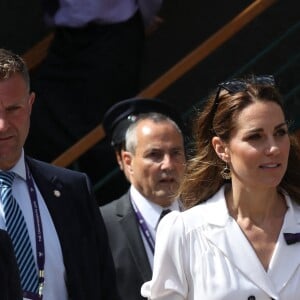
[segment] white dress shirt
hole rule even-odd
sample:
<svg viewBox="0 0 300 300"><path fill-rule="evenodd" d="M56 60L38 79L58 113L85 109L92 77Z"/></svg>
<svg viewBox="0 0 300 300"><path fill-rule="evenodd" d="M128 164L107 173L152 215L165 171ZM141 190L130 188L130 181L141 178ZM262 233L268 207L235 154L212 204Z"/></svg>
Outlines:
<svg viewBox="0 0 300 300"><path fill-rule="evenodd" d="M140 10L146 27L149 25L160 8L163 0L59 0L59 7L53 16L46 15L46 22L58 26L77 27L81 27L90 22L94 22L100 24L112 24L126 21L132 17L138 10ZM54 0L47 0L52 1Z"/></svg>
<svg viewBox="0 0 300 300"><path fill-rule="evenodd" d="M45 256L45 283L43 291L43 300L66 300L68 299L65 281L65 269L60 245L56 231L47 207L35 183L34 182L37 195L38 203L41 217L44 240ZM36 250L36 240L33 214L30 197L28 192L28 188L26 182L26 172L24 158L24 152L15 166L10 170L16 173L17 175L14 180L13 185L13 194L21 209L24 216L36 261L37 261ZM0 228L6 230L2 201L0 201Z"/></svg>
<svg viewBox="0 0 300 300"><path fill-rule="evenodd" d="M288 209L285 216L283 225L267 272L266 272L247 239L238 225L228 212L224 195L224 186L219 192L206 202L181 213L177 212L170 213L161 221L156 238L157 242L155 251L153 277L151 281L147 282L142 286L141 294L149 299L172 300L180 300L184 299L195 300L203 299L208 300L240 300L245 299L268 300L272 299L281 300L291 300L300 299L300 242L287 246L283 236L284 232L300 232L300 206L291 200L289 196L285 196Z"/></svg>
<svg viewBox="0 0 300 300"><path fill-rule="evenodd" d="M179 211L180 209L179 201L177 199L168 207L162 207L148 200L139 193L136 188L131 185L130 190L130 196L131 200L136 206L143 217L149 230L151 235L155 242L156 231L159 219L161 212L165 209L169 209L173 211ZM143 241L147 254L151 267L153 267L153 254L149 245L140 227L140 231Z"/></svg>

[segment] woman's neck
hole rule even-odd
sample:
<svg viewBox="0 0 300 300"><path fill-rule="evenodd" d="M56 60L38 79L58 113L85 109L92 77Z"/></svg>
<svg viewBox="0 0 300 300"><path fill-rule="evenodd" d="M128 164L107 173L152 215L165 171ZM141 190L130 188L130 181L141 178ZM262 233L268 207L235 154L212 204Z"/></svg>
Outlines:
<svg viewBox="0 0 300 300"><path fill-rule="evenodd" d="M226 190L226 198L229 214L237 220L240 219L247 219L254 224L261 224L270 219L275 218L282 217L285 213L287 208L285 200L282 194L275 188L262 190L254 189L252 190L250 189L231 187Z"/></svg>

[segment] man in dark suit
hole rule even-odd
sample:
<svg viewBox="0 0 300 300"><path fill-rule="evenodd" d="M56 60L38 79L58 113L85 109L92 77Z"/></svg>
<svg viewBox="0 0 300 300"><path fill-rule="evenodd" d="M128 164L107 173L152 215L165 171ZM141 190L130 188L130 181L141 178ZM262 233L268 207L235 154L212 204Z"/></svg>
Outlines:
<svg viewBox="0 0 300 300"><path fill-rule="evenodd" d="M22 296L20 282L19 273L11 241L6 231L0 229L0 300L21 300Z"/></svg>
<svg viewBox="0 0 300 300"><path fill-rule="evenodd" d="M144 299L140 294L141 285L152 277L153 249L155 241L155 231L163 211L180 210L180 202L175 198L174 194L184 172L185 154L182 134L180 129L174 120L181 124L179 115L174 109L165 103L156 99L127 99L113 106L105 115L103 122L104 128L109 137L116 152L117 160L127 179L131 184L129 191L120 198L100 208L102 213L107 230L116 270L119 293L122 299L131 300Z"/></svg>
<svg viewBox="0 0 300 300"><path fill-rule="evenodd" d="M8 222L10 215L5 211L4 196L1 200L0 221L0 226L7 230L12 240L19 268L23 293L23 298L36 299L51 300L60 300L75 299L79 300L94 299L118 299L115 283L115 274L112 258L107 239L107 235L101 215L91 191L89 180L85 174L53 166L26 156L23 147L28 134L30 122L30 115L35 97L34 93L30 91L29 77L27 68L21 57L5 49L0 49L0 177L13 174L12 189L12 198L16 202L25 224L27 234L23 234L16 239ZM29 263L31 253L33 264L33 282L31 288L23 288L27 282L26 274L30 268L24 268L20 261L18 243L26 237L30 240L25 263Z"/></svg>

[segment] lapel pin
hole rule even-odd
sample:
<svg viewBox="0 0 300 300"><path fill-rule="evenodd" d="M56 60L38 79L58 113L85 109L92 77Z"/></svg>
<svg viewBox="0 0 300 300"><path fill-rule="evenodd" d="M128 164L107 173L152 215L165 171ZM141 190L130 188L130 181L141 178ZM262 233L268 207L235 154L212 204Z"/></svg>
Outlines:
<svg viewBox="0 0 300 300"><path fill-rule="evenodd" d="M54 196L59 197L61 196L61 192L59 190L55 190L53 191L54 195Z"/></svg>

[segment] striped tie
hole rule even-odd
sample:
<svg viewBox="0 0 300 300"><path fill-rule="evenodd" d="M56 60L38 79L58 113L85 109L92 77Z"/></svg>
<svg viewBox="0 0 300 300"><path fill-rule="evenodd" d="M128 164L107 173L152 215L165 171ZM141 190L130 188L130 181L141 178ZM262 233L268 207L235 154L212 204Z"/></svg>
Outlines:
<svg viewBox="0 0 300 300"><path fill-rule="evenodd" d="M0 172L0 186L1 190L0 194L4 212L7 231L9 234L12 241L20 273L22 289L29 292L37 293L38 289L38 279L37 272L30 240L24 217L18 204L12 194L12 185L15 175L13 172Z"/></svg>

